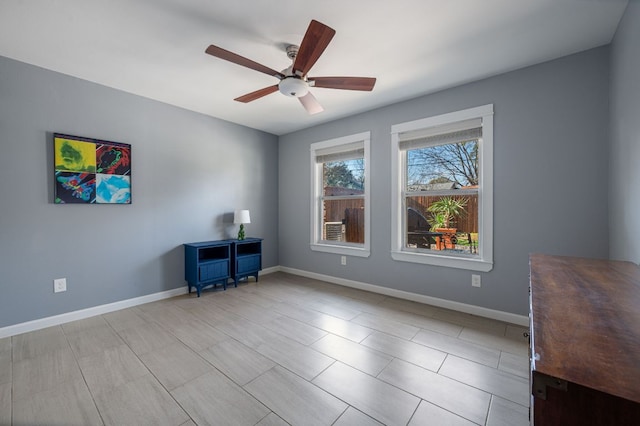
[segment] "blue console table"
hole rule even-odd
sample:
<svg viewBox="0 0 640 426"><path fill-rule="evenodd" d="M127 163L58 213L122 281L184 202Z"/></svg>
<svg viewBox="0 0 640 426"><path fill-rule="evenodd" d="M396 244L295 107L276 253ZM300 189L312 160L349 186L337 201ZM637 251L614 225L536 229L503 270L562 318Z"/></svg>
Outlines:
<svg viewBox="0 0 640 426"><path fill-rule="evenodd" d="M258 274L262 267L262 238L247 238L243 240L222 240L184 244L185 254L185 278L189 287L189 293L195 287L199 298L202 289L211 285L222 284L225 291L228 280L232 278L236 287L239 280L253 276L258 282Z"/></svg>

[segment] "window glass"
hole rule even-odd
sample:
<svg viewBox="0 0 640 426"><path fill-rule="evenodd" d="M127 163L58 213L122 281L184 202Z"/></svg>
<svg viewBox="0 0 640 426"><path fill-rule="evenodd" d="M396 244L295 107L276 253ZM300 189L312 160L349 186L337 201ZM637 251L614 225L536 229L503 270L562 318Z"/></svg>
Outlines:
<svg viewBox="0 0 640 426"><path fill-rule="evenodd" d="M369 192L367 177L367 160L369 145L369 132L317 143L311 145L313 196L311 246L313 250L360 256L369 256L368 234L369 230L368 218Z"/></svg>
<svg viewBox="0 0 640 426"><path fill-rule="evenodd" d="M400 124L392 126L392 201L392 257L397 260L485 271L491 270L493 263L492 219L493 155L493 105L484 106Z"/></svg>

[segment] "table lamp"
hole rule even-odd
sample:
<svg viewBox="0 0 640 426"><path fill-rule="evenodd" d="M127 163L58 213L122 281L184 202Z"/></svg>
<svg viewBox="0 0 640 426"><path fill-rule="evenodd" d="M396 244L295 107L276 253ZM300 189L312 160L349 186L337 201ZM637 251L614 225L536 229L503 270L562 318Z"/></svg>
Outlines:
<svg viewBox="0 0 640 426"><path fill-rule="evenodd" d="M237 240L244 240L245 238L244 224L250 223L250 214L249 210L235 210L234 215L234 224L240 224Z"/></svg>

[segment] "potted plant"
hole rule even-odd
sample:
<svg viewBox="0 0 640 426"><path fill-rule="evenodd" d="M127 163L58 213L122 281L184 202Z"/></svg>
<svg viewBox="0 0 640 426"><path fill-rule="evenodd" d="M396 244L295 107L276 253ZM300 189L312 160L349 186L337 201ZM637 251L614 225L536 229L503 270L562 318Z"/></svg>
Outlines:
<svg viewBox="0 0 640 426"><path fill-rule="evenodd" d="M427 209L432 215L432 231L444 234L441 239L440 236L437 245L437 249L451 249L455 248L456 236L455 219L465 214L465 208L468 202L467 198L458 198L450 196L445 196L432 203Z"/></svg>

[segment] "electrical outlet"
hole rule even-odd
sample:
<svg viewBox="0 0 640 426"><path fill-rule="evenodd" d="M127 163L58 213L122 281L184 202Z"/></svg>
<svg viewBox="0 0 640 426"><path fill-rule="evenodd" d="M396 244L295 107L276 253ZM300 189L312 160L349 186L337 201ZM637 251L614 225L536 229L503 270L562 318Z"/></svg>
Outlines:
<svg viewBox="0 0 640 426"><path fill-rule="evenodd" d="M341 265L346 265L346 262L347 264L346 256L341 256Z"/></svg>
<svg viewBox="0 0 640 426"><path fill-rule="evenodd" d="M472 274L472 281L471 283L473 287L481 287L481 276L477 274Z"/></svg>
<svg viewBox="0 0 640 426"><path fill-rule="evenodd" d="M59 278L61 279L56 279L52 282L54 282L54 293L61 292L63 292L67 290L67 285L66 278Z"/></svg>

